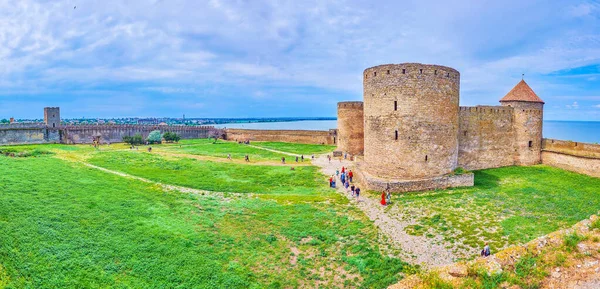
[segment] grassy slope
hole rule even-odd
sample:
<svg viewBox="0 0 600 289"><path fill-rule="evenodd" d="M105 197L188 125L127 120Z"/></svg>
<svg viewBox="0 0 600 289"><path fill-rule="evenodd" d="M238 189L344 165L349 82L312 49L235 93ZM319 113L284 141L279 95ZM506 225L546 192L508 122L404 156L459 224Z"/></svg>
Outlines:
<svg viewBox="0 0 600 289"><path fill-rule="evenodd" d="M409 232L415 234L435 235L442 234L449 242L474 248L480 248L483 242L489 241L492 248L500 248L508 245L519 244L561 228L567 227L597 212L600 207L600 179L545 166L535 166L533 167L509 167L485 170L475 172L475 187L471 188L445 190L419 194L410 194L393 197L394 205L418 220L418 225L407 228Z"/></svg>
<svg viewBox="0 0 600 289"><path fill-rule="evenodd" d="M171 152L197 155L212 156L224 158L229 154L235 159L244 159L244 155L249 155L250 160L279 160L285 155L251 147L246 145L233 142L228 142L220 140L216 143L208 139L196 139L192 140L183 140L178 144L173 144L153 145L154 148L161 149Z"/></svg>
<svg viewBox="0 0 600 289"><path fill-rule="evenodd" d="M250 166L238 164L203 161L186 158L168 158L156 154L141 152L118 151L97 153L88 160L92 164L146 178L156 181L212 191L248 193L263 193L297 195L312 195L327 191L324 178L319 172L317 167L309 166L297 167L293 170L286 166Z"/></svg>
<svg viewBox="0 0 600 289"><path fill-rule="evenodd" d="M330 145L306 144L289 143L281 142L252 142L252 145L258 146L275 150L292 153L299 154L304 154L306 158L312 154L320 154L332 152L337 147Z"/></svg>
<svg viewBox="0 0 600 289"><path fill-rule="evenodd" d="M323 203L287 202L250 198L235 198L228 200L162 191L150 185L59 160L50 156L23 158L0 157L0 254L0 284L7 284L8 288L82 288L119 287L244 288L315 287L316 283L326 287L353 286L380 288L394 282L405 266L400 260L382 256L374 243L378 233L359 211L336 199Z"/></svg>

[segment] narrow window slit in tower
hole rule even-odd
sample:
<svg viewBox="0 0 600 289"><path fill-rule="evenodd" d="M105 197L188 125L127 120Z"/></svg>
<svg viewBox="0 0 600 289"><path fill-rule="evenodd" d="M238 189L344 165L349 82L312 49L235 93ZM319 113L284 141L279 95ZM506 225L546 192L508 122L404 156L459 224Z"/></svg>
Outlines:
<svg viewBox="0 0 600 289"><path fill-rule="evenodd" d="M374 72L374 76L376 76L376 72Z"/></svg>
<svg viewBox="0 0 600 289"><path fill-rule="evenodd" d="M528 145L530 149L533 145L533 142L531 141L530 142L529 140Z"/></svg>
<svg viewBox="0 0 600 289"><path fill-rule="evenodd" d="M447 73L446 77L449 77L450 75L451 74Z"/></svg>
<svg viewBox="0 0 600 289"><path fill-rule="evenodd" d="M395 134L395 140L398 140L398 132L396 129Z"/></svg>
<svg viewBox="0 0 600 289"><path fill-rule="evenodd" d="M390 74L390 70L387 70L387 74Z"/></svg>
<svg viewBox="0 0 600 289"><path fill-rule="evenodd" d="M434 75L437 75L437 70L434 70Z"/></svg>
<svg viewBox="0 0 600 289"><path fill-rule="evenodd" d="M425 161L428 161L428 156L426 154L425 159Z"/></svg>
<svg viewBox="0 0 600 289"><path fill-rule="evenodd" d="M405 74L406 73L406 69L402 69L402 74Z"/></svg>
<svg viewBox="0 0 600 289"><path fill-rule="evenodd" d="M394 101L394 111L397 111L397 101Z"/></svg>
<svg viewBox="0 0 600 289"><path fill-rule="evenodd" d="M464 136L467 136L467 131L464 131Z"/></svg>
<svg viewBox="0 0 600 289"><path fill-rule="evenodd" d="M420 69L420 74L424 73L423 72L423 69Z"/></svg>

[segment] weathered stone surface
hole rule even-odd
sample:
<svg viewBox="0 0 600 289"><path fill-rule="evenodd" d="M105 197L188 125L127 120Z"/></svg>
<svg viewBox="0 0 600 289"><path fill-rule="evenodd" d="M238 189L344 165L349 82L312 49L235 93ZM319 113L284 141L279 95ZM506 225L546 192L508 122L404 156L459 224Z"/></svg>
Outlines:
<svg viewBox="0 0 600 289"><path fill-rule="evenodd" d="M450 267L448 271L448 274L454 277L466 277L468 274L468 267L466 264L458 263L456 264L450 265Z"/></svg>
<svg viewBox="0 0 600 289"><path fill-rule="evenodd" d="M382 65L366 69L364 73L364 159L366 163L366 169L371 175L386 178L407 180L427 178L448 174L456 167L458 152L458 123L460 76L458 71L449 67L414 63Z"/></svg>
<svg viewBox="0 0 600 289"><path fill-rule="evenodd" d="M600 145L591 144L576 142L548 139L544 139L543 145L541 157L542 157L542 163L567 170L589 175L595 177L600 177Z"/></svg>
<svg viewBox="0 0 600 289"><path fill-rule="evenodd" d="M342 152L348 153L351 155L362 155L364 150L364 125L363 102L356 101L352 102L338 102L337 121L338 150Z"/></svg>

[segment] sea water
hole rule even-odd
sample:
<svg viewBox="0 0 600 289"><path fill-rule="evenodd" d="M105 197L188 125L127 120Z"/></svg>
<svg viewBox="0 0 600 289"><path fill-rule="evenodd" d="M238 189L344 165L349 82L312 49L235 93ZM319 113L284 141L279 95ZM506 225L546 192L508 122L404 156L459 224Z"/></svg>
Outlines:
<svg viewBox="0 0 600 289"><path fill-rule="evenodd" d="M562 140L569 140L578 142L595 143L600 143L600 122L592 121L564 121L546 120L543 125L543 137ZM240 123L234 123L217 125L217 127L224 128L259 129L270 130L325 130L337 128L337 120L312 120L310 121L276 122Z"/></svg>

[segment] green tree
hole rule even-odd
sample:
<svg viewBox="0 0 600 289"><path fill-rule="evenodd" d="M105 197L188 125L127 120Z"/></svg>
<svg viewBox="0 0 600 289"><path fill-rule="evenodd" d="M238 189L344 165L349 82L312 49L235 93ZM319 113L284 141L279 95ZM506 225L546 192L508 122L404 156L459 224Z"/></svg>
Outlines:
<svg viewBox="0 0 600 289"><path fill-rule="evenodd" d="M143 138L141 134L137 134L132 137L133 136L125 136L122 138L123 142L127 143L131 145L140 145L144 143L144 142Z"/></svg>
<svg viewBox="0 0 600 289"><path fill-rule="evenodd" d="M10 122L10 121L6 119L2 119L1 121L0 119L0 123L5 124L11 123Z"/></svg>
<svg viewBox="0 0 600 289"><path fill-rule="evenodd" d="M160 144L162 141L162 135L160 131L159 130L155 130L149 133L147 140L150 144L154 144L155 143Z"/></svg>
<svg viewBox="0 0 600 289"><path fill-rule="evenodd" d="M163 138L168 142L177 142L182 138L179 135L173 132L166 132L163 134Z"/></svg>

